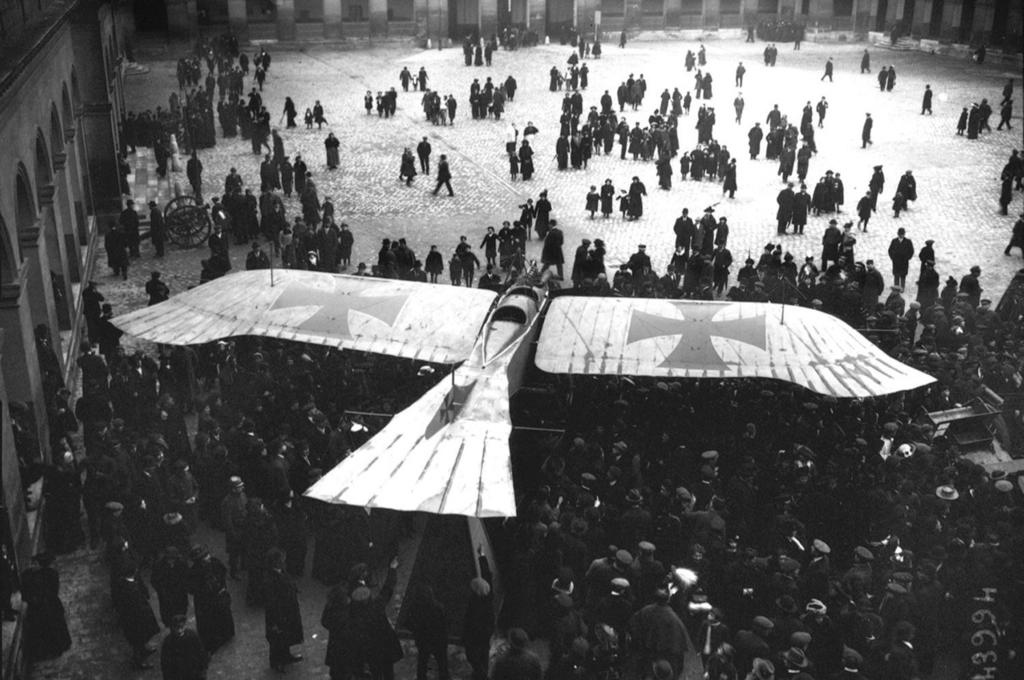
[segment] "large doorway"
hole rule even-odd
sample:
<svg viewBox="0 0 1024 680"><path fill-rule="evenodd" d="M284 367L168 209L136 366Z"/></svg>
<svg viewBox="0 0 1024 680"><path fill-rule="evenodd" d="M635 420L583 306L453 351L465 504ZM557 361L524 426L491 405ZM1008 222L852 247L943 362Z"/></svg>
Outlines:
<svg viewBox="0 0 1024 680"><path fill-rule="evenodd" d="M166 31L168 27L167 7L165 0L134 0L133 7L136 31L149 32Z"/></svg>
<svg viewBox="0 0 1024 680"><path fill-rule="evenodd" d="M875 32L884 32L886 29L887 20L888 0L879 0L875 26Z"/></svg>
<svg viewBox="0 0 1024 680"><path fill-rule="evenodd" d="M467 36L479 37L479 5L478 0L449 0L449 36L453 42L459 42Z"/></svg>
<svg viewBox="0 0 1024 680"><path fill-rule="evenodd" d="M563 29L573 25L573 0L547 0L546 21L547 34L551 36L558 36L562 35Z"/></svg>
<svg viewBox="0 0 1024 680"><path fill-rule="evenodd" d="M901 20L903 34L908 35L912 34L914 25L915 0L904 0L903 14Z"/></svg>
<svg viewBox="0 0 1024 680"><path fill-rule="evenodd" d="M932 0L931 13L928 30L928 38L937 38L941 37L942 20L944 5L944 0Z"/></svg>
<svg viewBox="0 0 1024 680"><path fill-rule="evenodd" d="M975 0L963 0L958 37L958 42L970 44L972 38L975 9Z"/></svg>

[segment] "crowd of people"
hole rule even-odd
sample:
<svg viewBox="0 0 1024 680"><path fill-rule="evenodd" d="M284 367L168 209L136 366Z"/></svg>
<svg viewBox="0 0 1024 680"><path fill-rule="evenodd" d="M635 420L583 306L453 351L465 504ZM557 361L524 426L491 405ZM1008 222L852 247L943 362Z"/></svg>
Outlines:
<svg viewBox="0 0 1024 680"><path fill-rule="evenodd" d="M901 228L890 243L891 288L879 263L857 257L853 222L830 219L817 253L799 257L775 242L733 274L728 220L709 205L698 218L685 209L672 226L675 246L664 273L655 270L643 244L611 273L602 239L582 239L570 262L547 191L514 208L518 216L483 232L478 251L464 235L447 258L432 244L421 260L406 238L384 238L375 263L356 265L356 275L438 283L447 267L450 283L504 291L530 269L525 244L535 235L543 244L537 268L571 281L577 295L769 302L807 306L840 317L887 351L937 379L932 386L883 398L841 401L777 381L586 379L556 385L566 404L565 436L528 456L514 449L520 512L494 534L506 605L496 613L489 577L465 584L464 648L475 679L540 678L543 666L527 645L532 637L548 642L547 678L679 677L687 657L698 659L709 679L912 680L932 672L936 658L951 652L967 657L975 598L989 594L1000 634L989 650L1005 678L1021 674L1021 657L1005 653L1024 642L1024 586L1014 566L1024 562L1024 485L961 458L955 441L919 417L993 394L1006 401L999 439L1021 454L1024 322L998 316L979 284L980 267L940 284L933 239L917 250ZM311 502L302 492L373 435L371 425L351 412L397 413L432 384L411 363L249 336L198 347L127 353L96 284L85 292L89 340L81 348L82 397L73 403L42 332L37 334L53 433L53 466L32 461L30 430L19 415L15 434L26 477L46 476L48 553L20 579L30 613L26 649L34 660L60 654L70 646L52 555L101 546L111 575L111 598L137 667L149 667L155 634L167 628L160 659L166 677L201 677L212 655L236 635L227 580L245 578L245 605L265 608L270 667L281 671L302 658L291 649L305 639L294 581L308 572L328 587L321 622L330 635L326 661L334 679L365 671L382 678L403 652L383 611L393 594L396 562L375 579L371 540L402 521L396 515ZM290 267L330 272L349 271L355 237L298 155L292 162L259 97L271 62L264 49L252 58L256 87L242 100L250 60L231 40L217 39L179 62L178 79L187 101L125 122L129 145L159 144L178 132L194 148L212 140L213 89L224 136L238 126L262 158L258 196L233 168L210 208L214 229L201 281L231 271L230 241L246 245L245 268ZM644 128L617 114L642 107L647 82L630 74L613 98L607 90L584 117L588 67L578 61L600 49L576 37L567 73L552 67L551 91L566 87L554 157L559 169L584 168L590 156L620 145L620 157L655 162L661 189L670 189L678 123L712 88L704 47L686 57L696 96L665 89ZM749 132L750 156L779 160L778 233L803 233L808 213L833 215L846 201L840 173L827 170L808 194L805 182L827 106L806 104L798 128L776 107ZM714 139L715 109L702 105L697 111L698 146L679 158L682 179L718 179L731 198L736 190L736 158ZM423 584L409 595L421 678L429 656L446 673L447 640L435 635L451 602L441 602ZM641 219L646 186L636 175L627 189L591 185L584 207L591 217ZM124 276L138 248L138 217L129 203L107 241L111 269ZM426 119L438 125L454 123L456 98L429 90L425 68L398 75L403 91L421 90ZM499 117L517 87L512 75L501 84L473 82L469 100L473 118ZM511 125L505 141L513 178L532 176L535 128ZM430 142L403 152L400 180L432 172ZM885 182L879 166L856 210L865 231ZM757 26L761 39L799 42L803 27L777 21ZM892 197L896 215L917 197L917 183L907 170ZM465 43L466 66L491 62L497 43ZM364 101L382 117L394 115L394 89ZM203 523L223 534L223 547L196 544L195 533ZM1022 163L1014 152L1002 180L1020 187ZM306 128L328 124L320 101L305 112ZM155 275L147 289L151 305L172 293ZM488 660L495 617L508 643ZM905 298L910 262L920 262L915 299ZM303 213L289 221L283 199L295 191ZM334 133L325 142L328 168L339 167ZM444 155L434 172L439 188L451 178ZM202 196L201 165L188 173L195 195ZM1007 249L1024 246L1024 215ZM283 114L293 129L298 112L289 97Z"/></svg>
<svg viewBox="0 0 1024 680"><path fill-rule="evenodd" d="M951 408L989 390L1012 401L1021 394L1022 323L999 320L965 276L962 293L941 296L920 334L904 316L891 336L878 327L864 331L889 350L938 380L933 386L887 398L842 402L780 383L760 381L578 380L568 387L566 437L521 471L521 515L502 529L505 603L498 621L510 640L489 677L499 677L506 666L530 657L526 637L548 640L552 678L609 677L612 671L667 678L678 675L688 653L726 677L830 677L846 668L870 678L914 678L930 672L937 654L962 647L974 597L985 587L998 593L992 612L1003 627L999 645L1019 644L1020 582L1010 564L1020 564L1024 511L1014 482L960 458L953 440L936 432L914 414ZM312 575L331 586L322 619L329 632L328 662L335 676L394 662L391 630L367 613L390 599L390 574L378 592L366 567L368 520L362 511L306 501L301 492L369 435L346 411L396 412L429 385L408 363L265 339L244 338L152 356L82 347L83 395L73 407L65 401L54 466L46 468L48 505L63 521L48 523L48 546L61 554L87 541L106 550L114 605L138 666L147 667L160 621L169 631L160 662L201 664L235 633L225 579L246 577L246 604L266 607L271 666L281 669L299 659L288 647L303 641L292 579L306 572L307 541L314 542ZM657 296L666 292L640 249L604 294ZM792 268L774 251L749 288L758 292ZM224 531L224 549L193 545L192 536L201 521ZM66 650L57 626L46 624L34 646L42 656ZM489 586L473 582L465 594L476 617L489 602ZM1024 429L1019 410L1006 412L1006 441L1019 442ZM34 615L59 618L52 599L33 594ZM466 651L477 678L489 676L466 636ZM940 313L961 317L952 336L938 330ZM85 457L79 461L70 444L80 425ZM51 560L44 555L36 568L53 584ZM198 632L183 627L191 596ZM186 430L184 413L196 411L196 432ZM154 612L142 574L147 573L158 606Z"/></svg>

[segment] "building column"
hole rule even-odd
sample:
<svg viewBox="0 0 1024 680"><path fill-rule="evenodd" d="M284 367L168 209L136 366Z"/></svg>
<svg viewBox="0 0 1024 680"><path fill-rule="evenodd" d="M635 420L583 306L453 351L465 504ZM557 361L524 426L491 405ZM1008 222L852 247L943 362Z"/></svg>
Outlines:
<svg viewBox="0 0 1024 680"><path fill-rule="evenodd" d="M78 213L81 205L80 197L81 191L76 174L77 168L74 142L67 140L68 135L65 129L65 153L59 154L54 166L55 176L60 178L65 198L61 203L63 228L63 238L65 242L65 251L68 257L67 262L72 284L81 281L82 273L78 230L80 217Z"/></svg>
<svg viewBox="0 0 1024 680"><path fill-rule="evenodd" d="M338 39L342 37L342 5L341 0L323 0L323 23L324 37L328 39Z"/></svg>
<svg viewBox="0 0 1024 680"><path fill-rule="evenodd" d="M368 4L369 16L369 30L371 36L386 35L388 26L387 15L387 0L369 0Z"/></svg>
<svg viewBox="0 0 1024 680"><path fill-rule="evenodd" d="M247 43L249 39L246 0L227 0L228 11L229 29L235 36L240 44Z"/></svg>
<svg viewBox="0 0 1024 680"><path fill-rule="evenodd" d="M59 323L56 311L50 274L48 246L45 236L39 232L46 230L41 217L30 227L22 230L19 234L24 261L27 267L23 304L27 302L31 320L31 331L37 324L46 324L51 331L51 342L54 347L60 347Z"/></svg>
<svg viewBox="0 0 1024 680"><path fill-rule="evenodd" d="M72 184L72 191L70 195L74 200L73 208L74 216L73 226L77 245L84 246L88 244L89 238L87 231L86 201L88 197L86 187L90 185L83 181L82 164L82 157L77 139L78 125L78 120L76 119L73 127L65 128L65 148L68 152L68 165L70 172L69 178ZM76 260L80 259L77 251L76 251Z"/></svg>
<svg viewBox="0 0 1024 680"><path fill-rule="evenodd" d="M278 40L285 41L294 41L296 36L294 0L276 0L276 30Z"/></svg>
<svg viewBox="0 0 1024 680"><path fill-rule="evenodd" d="M55 274L62 287L60 299L53 297L58 326L52 330L54 347L61 347L59 334L59 330L69 330L74 316L74 308L69 304L72 298L70 284L70 275L64 235L63 216L59 211L59 203L63 203L63 195L58 195L61 186L55 183L41 188L39 193L40 221L46 245L47 257L43 274ZM64 178L55 176L55 182ZM51 278L51 289L55 283Z"/></svg>
<svg viewBox="0 0 1024 680"><path fill-rule="evenodd" d="M491 35L497 33L498 7L497 2L507 4L509 0L478 0L478 24L480 35L484 41L487 41Z"/></svg>

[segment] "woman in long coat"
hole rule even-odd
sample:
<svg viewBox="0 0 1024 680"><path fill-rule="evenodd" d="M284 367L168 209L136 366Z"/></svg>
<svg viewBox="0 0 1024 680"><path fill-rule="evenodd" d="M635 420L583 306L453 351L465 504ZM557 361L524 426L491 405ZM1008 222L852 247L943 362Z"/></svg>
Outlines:
<svg viewBox="0 0 1024 680"><path fill-rule="evenodd" d="M647 195L645 186L638 178L634 176L628 192L629 200L629 217L632 219L637 219L643 216L643 196Z"/></svg>
<svg viewBox="0 0 1024 680"><path fill-rule="evenodd" d="M21 592L23 601L28 605L24 624L25 657L31 661L53 658L61 655L71 647L71 639L67 626L64 608L59 596L60 582L58 573L52 566L54 559L52 554L42 553L32 558L35 564L24 571L21 576Z"/></svg>
<svg viewBox="0 0 1024 680"><path fill-rule="evenodd" d="M326 159L328 169L336 169L340 164L340 158L339 154L340 140L339 141L331 131L325 141Z"/></svg>
<svg viewBox="0 0 1024 680"><path fill-rule="evenodd" d="M600 201L601 211L604 218L608 218L614 211L614 206L615 188L611 179L606 179L600 190Z"/></svg>
<svg viewBox="0 0 1024 680"><path fill-rule="evenodd" d="M533 151L528 141L524 139L520 146L518 157L520 162L520 171L524 181L531 179L534 171L534 165L532 160L533 156Z"/></svg>
<svg viewBox="0 0 1024 680"><path fill-rule="evenodd" d="M729 193L729 198L733 198L737 189L736 166L736 159L731 159L725 170L723 185L723 194L727 192Z"/></svg>
<svg viewBox="0 0 1024 680"><path fill-rule="evenodd" d="M405 180L407 186L411 186L413 179L417 174L415 167L415 160L412 153L408 147L406 147L403 152L401 161L400 174L399 176L400 180Z"/></svg>
<svg viewBox="0 0 1024 680"><path fill-rule="evenodd" d="M544 240L550 226L550 215L552 208L551 204L547 197L547 190L541 192L540 196L537 201L534 208L535 212L535 217L534 228L539 238Z"/></svg>
<svg viewBox="0 0 1024 680"><path fill-rule="evenodd" d="M112 583L112 598L122 630L133 652L133 660L136 666L144 669L152 666L144 660L151 653L146 644L161 631L149 602L149 590L139 577L134 566L121 565L117 568L121 575Z"/></svg>

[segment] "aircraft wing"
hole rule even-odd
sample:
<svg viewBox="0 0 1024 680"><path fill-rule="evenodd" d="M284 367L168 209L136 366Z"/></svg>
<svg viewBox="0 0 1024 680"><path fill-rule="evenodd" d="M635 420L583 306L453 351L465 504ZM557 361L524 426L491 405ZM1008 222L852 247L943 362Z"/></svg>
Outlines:
<svg viewBox="0 0 1024 680"><path fill-rule="evenodd" d="M113 323L124 332L156 343L180 345L203 343L239 335L264 336L403 357L427 362L456 363L467 359L495 296L494 292L468 288L286 269L273 271L273 286L270 270L247 271L224 276L154 305L114 318Z"/></svg>
<svg viewBox="0 0 1024 680"><path fill-rule="evenodd" d="M411 406L398 414L378 433L309 488L304 495L327 502L365 507L482 517L515 516L516 510L508 443L512 424L506 409L493 413L489 420L459 418L459 413L475 386L475 379L465 377L459 369L454 380L446 377Z"/></svg>
<svg viewBox="0 0 1024 680"><path fill-rule="evenodd" d="M764 303L682 301L662 299L581 297L562 296L549 304L536 352L535 365L548 372L599 375L638 375L677 378L769 378L792 382L819 393L841 397L868 397L912 389L934 382L933 378L885 354L856 330L831 315L798 306L784 306Z"/></svg>

